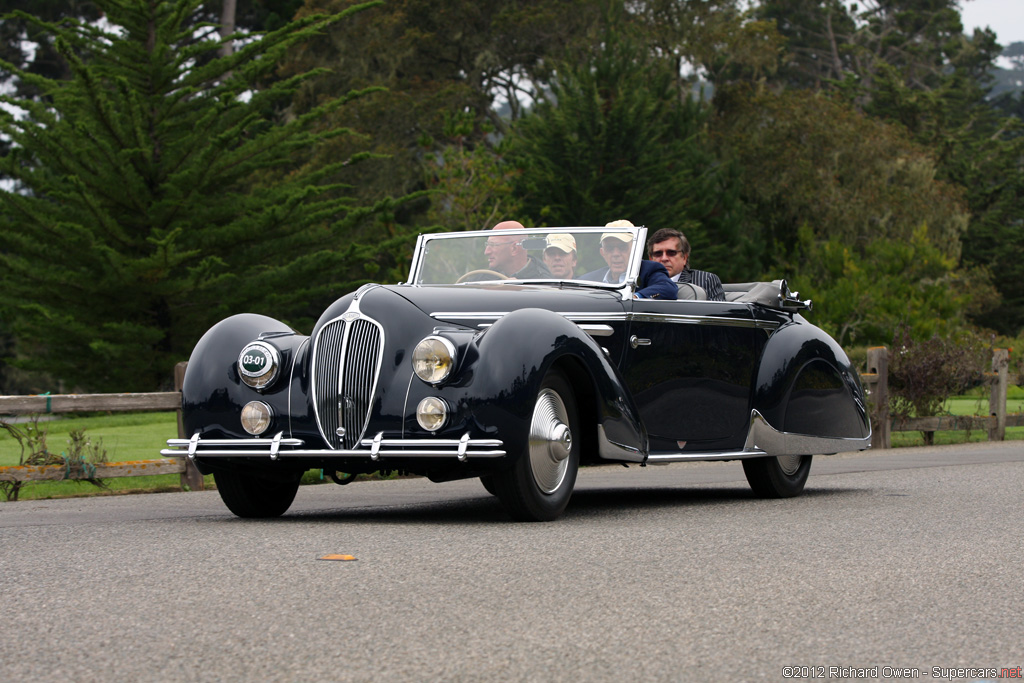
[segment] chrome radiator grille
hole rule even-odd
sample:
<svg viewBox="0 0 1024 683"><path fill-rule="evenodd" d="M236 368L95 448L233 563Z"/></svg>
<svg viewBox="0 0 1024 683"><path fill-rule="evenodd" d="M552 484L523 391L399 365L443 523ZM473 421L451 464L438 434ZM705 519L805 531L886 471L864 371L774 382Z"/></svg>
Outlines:
<svg viewBox="0 0 1024 683"><path fill-rule="evenodd" d="M321 329L314 343L312 387L316 417L321 434L331 447L337 449L353 449L363 435L369 415L379 374L383 348L383 332L381 326L371 319L359 316L347 321L340 319L330 322Z"/></svg>

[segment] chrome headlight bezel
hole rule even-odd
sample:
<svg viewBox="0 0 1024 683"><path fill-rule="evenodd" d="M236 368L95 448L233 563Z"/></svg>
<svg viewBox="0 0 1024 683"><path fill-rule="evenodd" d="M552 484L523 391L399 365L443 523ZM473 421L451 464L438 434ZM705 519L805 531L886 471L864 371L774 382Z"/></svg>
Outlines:
<svg viewBox="0 0 1024 683"><path fill-rule="evenodd" d="M252 436L259 436L264 433L270 428L274 415L273 409L267 404L261 401L250 401L243 406L240 416L240 421L243 429Z"/></svg>
<svg viewBox="0 0 1024 683"><path fill-rule="evenodd" d="M454 344L444 337L436 335L430 335L421 340L415 347L411 355L411 362L414 373L424 382L436 386L448 379L455 367L457 359L457 352Z"/></svg>
<svg viewBox="0 0 1024 683"><path fill-rule="evenodd" d="M264 390L270 387L278 377L281 365L281 354L273 345L260 341L255 341L246 345L239 354L237 361L237 366L240 378L246 385L258 390Z"/></svg>
<svg viewBox="0 0 1024 683"><path fill-rule="evenodd" d="M425 430L433 433L443 428L446 424L451 411L449 405L443 398L432 396L428 396L420 401L417 406L416 413L417 423Z"/></svg>

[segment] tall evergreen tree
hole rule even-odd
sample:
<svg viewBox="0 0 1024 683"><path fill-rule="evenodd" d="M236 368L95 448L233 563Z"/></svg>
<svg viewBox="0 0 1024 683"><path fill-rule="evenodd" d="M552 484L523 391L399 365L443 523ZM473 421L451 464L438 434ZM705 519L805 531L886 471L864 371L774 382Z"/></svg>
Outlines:
<svg viewBox="0 0 1024 683"><path fill-rule="evenodd" d="M251 42L226 58L219 58L216 28L198 32L194 22L202 0L95 0L109 22L102 26L81 21L47 22L23 13L15 15L51 36L73 75L65 81L30 73L9 62L0 68L33 85L42 96L36 99L1 96L0 131L14 142L0 167L7 180L0 198L0 314L17 339L16 363L27 368L44 370L78 388L116 391L153 389L168 377L174 362L184 359L202 331L225 314L255 309L282 316L296 325L308 324L322 305L373 270L376 258L352 244L340 250L347 229L372 211L354 204L347 188L333 181L338 170L365 157L324 160L317 155L324 142L350 132L322 127L322 122L356 93L329 99L300 116L281 114L310 72L259 88L286 50L367 5L333 16L308 16Z"/></svg>
<svg viewBox="0 0 1024 683"><path fill-rule="evenodd" d="M695 267L717 271L725 280L747 278L756 266L757 241L744 231L739 208L736 169L720 162L712 150L707 128L711 109L701 100L679 94L673 62L650 57L641 42L630 39L626 33L609 32L602 42L604 50L585 64L562 64L549 95L514 127L510 139L510 159L517 166L516 191L524 215L539 223L549 225L600 225L621 217L654 229L668 227L682 230L694 246Z"/></svg>

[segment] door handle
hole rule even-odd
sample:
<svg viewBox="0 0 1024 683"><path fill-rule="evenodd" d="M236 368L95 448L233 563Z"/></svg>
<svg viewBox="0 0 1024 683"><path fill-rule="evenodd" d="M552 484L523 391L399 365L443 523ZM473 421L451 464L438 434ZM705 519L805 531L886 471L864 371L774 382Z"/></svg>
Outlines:
<svg viewBox="0 0 1024 683"><path fill-rule="evenodd" d="M651 340L649 339L640 338L633 334L630 339L630 345L635 349L639 346L651 346Z"/></svg>

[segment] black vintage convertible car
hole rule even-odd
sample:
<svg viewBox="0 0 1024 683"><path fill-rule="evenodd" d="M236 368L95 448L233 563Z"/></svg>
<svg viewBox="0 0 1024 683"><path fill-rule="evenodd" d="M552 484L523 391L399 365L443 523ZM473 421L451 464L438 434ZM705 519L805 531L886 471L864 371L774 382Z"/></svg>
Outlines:
<svg viewBox="0 0 1024 683"><path fill-rule="evenodd" d="M798 300L785 281L726 284L727 302L703 300L699 289L681 284L678 300L635 298L646 228L615 228L629 248L622 280L609 283L580 276L605 265L599 248L608 228L577 227L428 234L418 238L407 284L364 286L329 305L308 337L271 318L254 314L235 315L215 325L199 341L188 364L181 394L186 439L170 439L162 455L191 458L202 473L212 473L226 507L243 518L283 515L295 497L302 472L319 468L340 484L358 474L389 470L417 474L438 482L477 476L515 520L554 520L570 500L580 465L615 463L649 465L698 460L740 460L751 489L761 497L790 497L803 491L813 455L868 449L871 430L859 377L839 344L801 315L811 304ZM529 280L509 276L499 267L500 247L521 248L534 265ZM546 247L572 245L575 268L557 278L540 265Z"/></svg>

